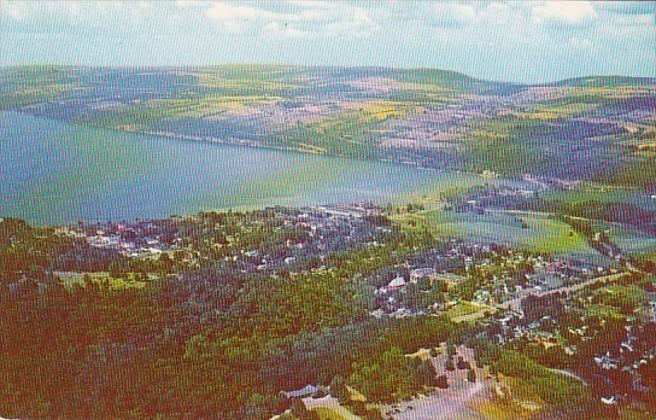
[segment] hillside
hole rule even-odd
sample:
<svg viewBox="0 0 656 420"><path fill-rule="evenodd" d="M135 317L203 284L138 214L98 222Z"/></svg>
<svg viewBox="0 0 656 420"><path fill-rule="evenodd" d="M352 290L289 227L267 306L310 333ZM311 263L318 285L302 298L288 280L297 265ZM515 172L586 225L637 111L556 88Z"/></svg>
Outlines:
<svg viewBox="0 0 656 420"><path fill-rule="evenodd" d="M508 176L530 174L565 179L581 179L654 189L656 168L656 79L621 77L590 77L532 86L477 80L460 73L431 69L399 69L372 67L306 67L275 65L231 65L223 66L172 68L104 68L41 66L7 67L0 69L0 108L61 120L121 130L185 138L281 148L306 152L372 159L382 159L436 168L481 172L489 170Z"/></svg>

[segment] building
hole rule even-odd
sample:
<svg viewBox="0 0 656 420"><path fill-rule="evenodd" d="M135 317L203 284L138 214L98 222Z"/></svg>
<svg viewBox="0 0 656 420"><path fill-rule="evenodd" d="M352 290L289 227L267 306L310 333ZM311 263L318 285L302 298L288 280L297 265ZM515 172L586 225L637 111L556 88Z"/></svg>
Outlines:
<svg viewBox="0 0 656 420"><path fill-rule="evenodd" d="M308 397L312 395L319 390L315 385L307 385L301 389L290 391L281 391L281 393L288 398L304 398Z"/></svg>

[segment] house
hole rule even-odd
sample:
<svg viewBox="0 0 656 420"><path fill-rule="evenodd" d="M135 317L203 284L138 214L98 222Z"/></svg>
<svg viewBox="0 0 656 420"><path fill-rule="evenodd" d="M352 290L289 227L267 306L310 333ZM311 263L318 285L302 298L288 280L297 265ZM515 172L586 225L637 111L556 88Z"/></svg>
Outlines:
<svg viewBox="0 0 656 420"><path fill-rule="evenodd" d="M420 279L427 278L431 279L436 276L436 272L434 268L430 267L425 267L423 268L417 268L411 271L410 276L410 282L415 283Z"/></svg>
<svg viewBox="0 0 656 420"><path fill-rule="evenodd" d="M405 286L407 284L406 283L405 279L401 276L395 278L391 281L390 282L387 287L389 289L397 289Z"/></svg>
<svg viewBox="0 0 656 420"><path fill-rule="evenodd" d="M281 391L281 393L288 398L303 398L308 397L312 395L319 390L315 385L307 385L301 389L290 391Z"/></svg>
<svg viewBox="0 0 656 420"><path fill-rule="evenodd" d="M602 404L603 403L607 405L613 405L617 403L617 400L615 396L612 396L607 398L605 397L601 397Z"/></svg>
<svg viewBox="0 0 656 420"><path fill-rule="evenodd" d="M599 357L594 357L594 361L596 365L606 370L613 370L617 369L618 365L614 359L610 358L610 356L607 351L607 353L606 354Z"/></svg>

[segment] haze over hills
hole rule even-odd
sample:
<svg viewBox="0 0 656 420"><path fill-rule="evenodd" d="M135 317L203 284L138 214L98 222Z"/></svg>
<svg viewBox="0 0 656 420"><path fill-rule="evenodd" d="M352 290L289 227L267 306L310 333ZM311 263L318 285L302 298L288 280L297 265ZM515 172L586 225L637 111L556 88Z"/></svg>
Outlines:
<svg viewBox="0 0 656 420"><path fill-rule="evenodd" d="M520 85L479 80L460 73L434 69L400 69L376 67L309 67L278 65L227 65L202 67L106 68L51 66L4 67L0 69L0 103L1 108L59 120L126 131L192 139L270 147L314 153L399 162L431 168L477 172L491 171L506 176L534 175L573 180L584 180L654 189L653 175L656 171L656 79L615 76L585 77L538 85Z"/></svg>

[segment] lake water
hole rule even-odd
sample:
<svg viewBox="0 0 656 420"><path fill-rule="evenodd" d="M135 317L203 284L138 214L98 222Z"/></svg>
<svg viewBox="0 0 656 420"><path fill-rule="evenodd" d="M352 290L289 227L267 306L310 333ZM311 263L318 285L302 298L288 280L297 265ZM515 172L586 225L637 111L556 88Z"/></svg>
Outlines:
<svg viewBox="0 0 656 420"><path fill-rule="evenodd" d="M382 204L407 199L418 194L435 193L452 187L479 184L485 180L475 175L429 171L407 166L202 142L186 141L100 129L41 118L14 112L0 112L0 216L21 217L33 223L63 224L83 220L88 221L127 220L165 217L175 214L188 214L208 209L251 208L277 204L291 206L355 202L368 200Z"/></svg>

